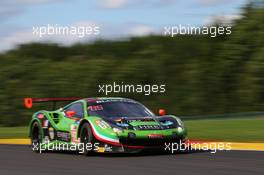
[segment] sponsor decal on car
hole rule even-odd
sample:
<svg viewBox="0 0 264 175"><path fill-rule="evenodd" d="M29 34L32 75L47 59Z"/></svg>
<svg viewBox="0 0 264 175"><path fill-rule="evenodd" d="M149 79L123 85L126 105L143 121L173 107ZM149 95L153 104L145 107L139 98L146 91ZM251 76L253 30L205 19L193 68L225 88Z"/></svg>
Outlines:
<svg viewBox="0 0 264 175"><path fill-rule="evenodd" d="M160 134L150 134L147 136L151 139L160 139L164 138L164 135Z"/></svg>
<svg viewBox="0 0 264 175"><path fill-rule="evenodd" d="M49 128L49 135L51 140L55 139L54 138L55 133L54 135L54 129L53 128Z"/></svg>
<svg viewBox="0 0 264 175"><path fill-rule="evenodd" d="M152 129L156 130L161 129L159 125L140 125L136 127L140 130L152 130Z"/></svg>
<svg viewBox="0 0 264 175"><path fill-rule="evenodd" d="M105 152L105 148L103 147L98 147L98 148L97 152L101 153L99 152Z"/></svg>
<svg viewBox="0 0 264 175"><path fill-rule="evenodd" d="M80 139L77 138L77 128L79 128L75 125L71 125L71 142L74 143L80 143Z"/></svg>
<svg viewBox="0 0 264 175"><path fill-rule="evenodd" d="M43 128L47 128L49 124L49 121L48 120L44 120L43 123Z"/></svg>
<svg viewBox="0 0 264 175"><path fill-rule="evenodd" d="M70 139L69 133L65 132L57 131L57 135L58 139L64 141L68 142Z"/></svg>
<svg viewBox="0 0 264 175"><path fill-rule="evenodd" d="M100 127L103 129L109 128L110 127L109 124L102 120L96 120L95 123Z"/></svg>
<svg viewBox="0 0 264 175"><path fill-rule="evenodd" d="M113 150L112 151L112 146L110 146L106 144L105 143L104 149L105 147L105 152L112 152Z"/></svg>

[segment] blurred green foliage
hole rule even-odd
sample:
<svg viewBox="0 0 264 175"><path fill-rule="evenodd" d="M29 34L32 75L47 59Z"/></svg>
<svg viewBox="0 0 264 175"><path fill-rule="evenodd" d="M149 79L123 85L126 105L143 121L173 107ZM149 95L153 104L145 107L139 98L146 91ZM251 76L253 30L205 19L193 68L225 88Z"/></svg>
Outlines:
<svg viewBox="0 0 264 175"><path fill-rule="evenodd" d="M52 44L33 43L22 45L15 49L0 55L0 125L23 125L28 123L33 112L42 109L50 109L51 105L37 105L30 110L23 108L23 97L82 97L103 96L98 91L98 84L103 84L117 82L131 84L166 84L166 94L153 94L149 96L143 94L110 94L110 96L119 96L132 98L142 102L155 111L159 108L166 108L168 112L178 115L199 115L263 110L264 104L264 14L264 8L253 9L247 6L244 10L244 17L236 21L233 27L231 35L212 38L208 36L201 36L195 35L170 37L158 36L134 37L126 40L114 41L97 40L93 43L78 44L68 47Z"/></svg>
<svg viewBox="0 0 264 175"><path fill-rule="evenodd" d="M247 142L264 142L264 138L263 136L264 132L263 128L264 120L263 116L261 117L252 117L249 119L243 118L229 119L197 120L188 120L184 122L188 130L188 138L191 140L201 140L216 141ZM21 138L28 138L28 127L0 127L0 139Z"/></svg>

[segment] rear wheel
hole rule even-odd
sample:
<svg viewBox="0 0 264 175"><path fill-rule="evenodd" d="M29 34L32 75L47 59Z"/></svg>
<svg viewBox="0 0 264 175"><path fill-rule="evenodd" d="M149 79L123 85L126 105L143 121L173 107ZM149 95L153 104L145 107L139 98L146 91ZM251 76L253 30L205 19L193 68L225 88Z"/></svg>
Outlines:
<svg viewBox="0 0 264 175"><path fill-rule="evenodd" d="M39 152L40 148L41 140L41 136L40 127L38 123L39 122L35 122L32 124L31 133L31 149L35 152Z"/></svg>
<svg viewBox="0 0 264 175"><path fill-rule="evenodd" d="M95 139L93 135L92 131L88 123L87 124L83 124L80 131L80 140L83 145L83 154L86 155L90 155L94 153L94 147Z"/></svg>

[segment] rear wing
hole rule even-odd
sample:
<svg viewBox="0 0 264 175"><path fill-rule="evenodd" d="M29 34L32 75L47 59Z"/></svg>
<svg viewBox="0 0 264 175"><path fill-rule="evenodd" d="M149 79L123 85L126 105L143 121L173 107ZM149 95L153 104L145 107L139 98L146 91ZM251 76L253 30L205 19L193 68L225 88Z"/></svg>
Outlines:
<svg viewBox="0 0 264 175"><path fill-rule="evenodd" d="M55 108L56 104L56 102L61 101L74 101L79 100L84 98L71 97L69 98L24 98L24 103L25 107L29 109L33 107L33 103L38 103L49 102L53 102L53 108Z"/></svg>

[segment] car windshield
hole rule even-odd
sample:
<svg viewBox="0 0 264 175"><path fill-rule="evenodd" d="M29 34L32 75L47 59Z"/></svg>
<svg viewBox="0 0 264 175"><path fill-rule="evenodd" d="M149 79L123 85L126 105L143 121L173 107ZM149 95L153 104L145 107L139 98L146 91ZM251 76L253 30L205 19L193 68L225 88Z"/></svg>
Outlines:
<svg viewBox="0 0 264 175"><path fill-rule="evenodd" d="M88 112L90 116L96 116L112 118L129 117L143 117L154 116L154 114L148 109L143 105L138 103L132 102L128 102L116 101L114 102L107 102L90 104L88 107Z"/></svg>

